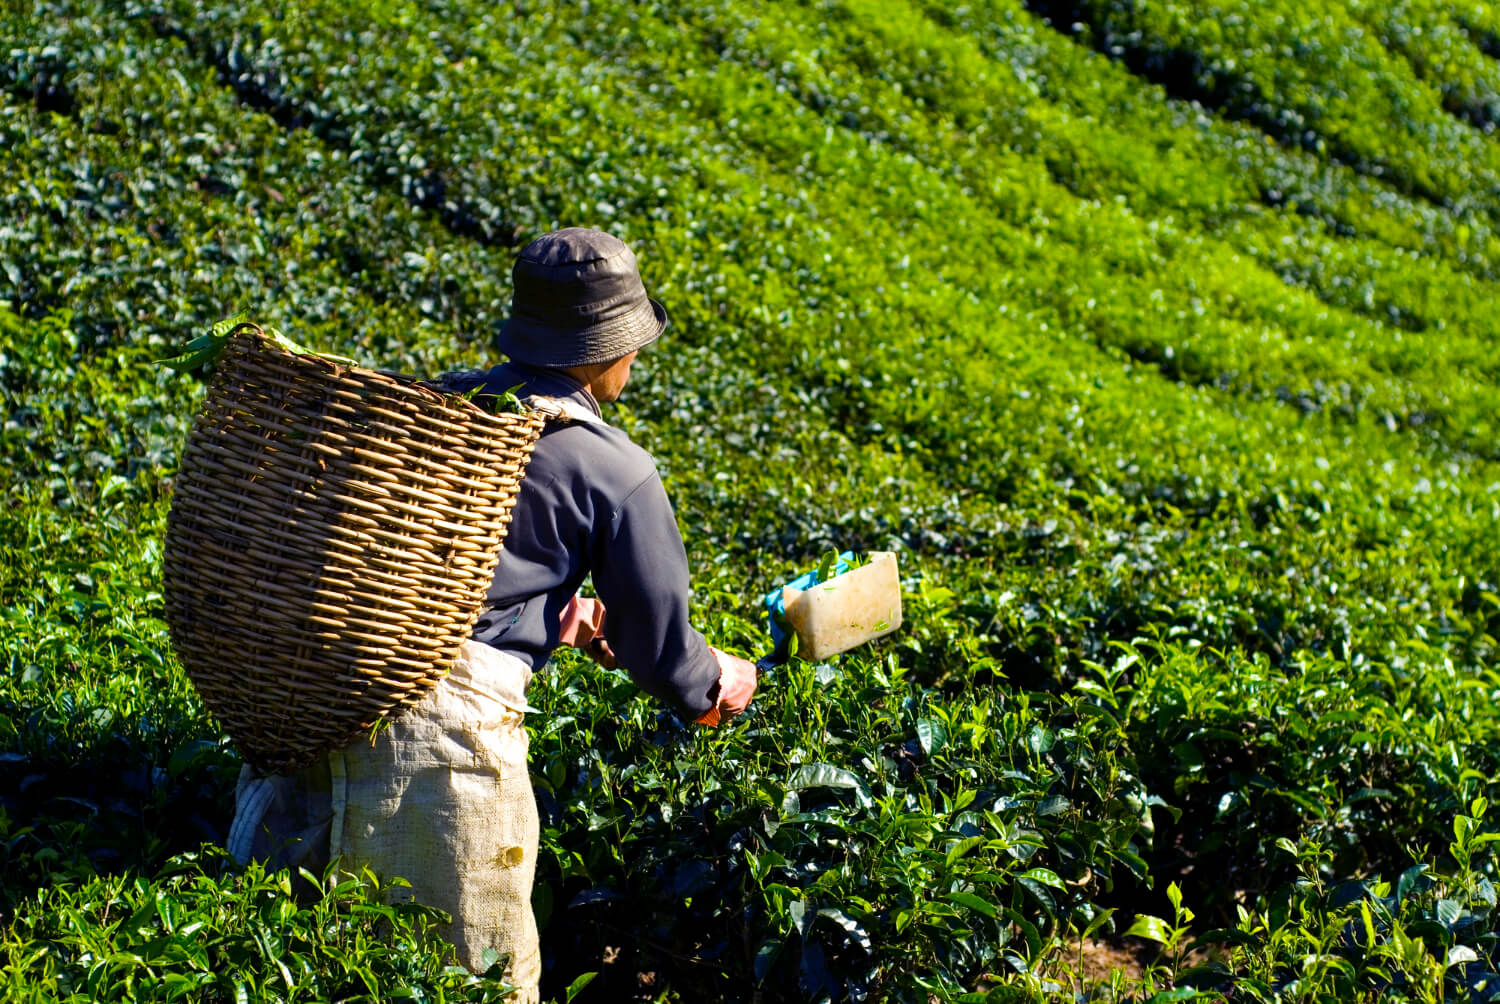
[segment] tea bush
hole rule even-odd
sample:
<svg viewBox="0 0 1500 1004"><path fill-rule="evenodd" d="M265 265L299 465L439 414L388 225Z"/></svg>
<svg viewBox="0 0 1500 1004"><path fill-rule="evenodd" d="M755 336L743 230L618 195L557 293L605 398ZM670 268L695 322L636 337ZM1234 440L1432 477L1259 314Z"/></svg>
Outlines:
<svg viewBox="0 0 1500 1004"><path fill-rule="evenodd" d="M207 325L241 307L312 347L419 374L483 362L508 302L511 249L553 225L601 225L630 240L674 323L609 416L658 457L695 567L695 613L713 643L755 656L768 645L754 599L836 546L901 553L908 625L889 640L817 666L796 659L769 676L747 721L707 733L638 696L625 677L564 655L532 684L532 767L544 824L537 896L550 997L586 1000L1013 1000L1070 986L1085 938L1130 932L1163 946L1144 974L1075 991L1098 998L1483 1000L1495 984L1493 823L1500 590L1496 432L1493 17L1473 5L1138 3L900 2L494 5L458 0L243 5L211 0L47 0L0 11L0 389L5 477L0 788L4 981L31 999L500 998L503 984L452 970L422 911L382 913L378 887L355 882L298 901L293 878L221 862L238 760L173 659L161 618L160 543L180 446L202 390L156 363Z"/></svg>
<svg viewBox="0 0 1500 1004"><path fill-rule="evenodd" d="M1454 26L1455 5L1424 5L1413 24L1400 11L1357 4L1326 6L1315 11L1292 4L1208 3L1133 4L1127 0L1093 0L1072 6L1037 2L1052 14L1074 14L1066 24L1112 55L1116 54L1173 89L1266 129L1275 138L1388 180L1402 192L1447 206L1468 203L1493 175L1495 155L1482 135L1446 111L1441 97L1397 46L1382 45L1393 37L1379 30L1381 23L1405 22L1420 32L1423 20ZM1463 70L1481 61L1473 42L1458 32L1423 32L1422 52L1454 61L1438 75L1444 80L1463 79ZM1376 31L1367 31L1364 22L1373 20Z"/></svg>
<svg viewBox="0 0 1500 1004"><path fill-rule="evenodd" d="M443 965L443 943L431 934L437 911L409 903L385 904L378 878L368 874L332 883L317 901L299 906L288 874L267 875L254 863L241 872L218 850L205 855L187 854L170 858L152 880L112 876L43 892L34 911L19 917L4 945L4 984L11 999L112 1000L376 1000L398 998L497 1001L513 990L493 974L478 978L461 967Z"/></svg>

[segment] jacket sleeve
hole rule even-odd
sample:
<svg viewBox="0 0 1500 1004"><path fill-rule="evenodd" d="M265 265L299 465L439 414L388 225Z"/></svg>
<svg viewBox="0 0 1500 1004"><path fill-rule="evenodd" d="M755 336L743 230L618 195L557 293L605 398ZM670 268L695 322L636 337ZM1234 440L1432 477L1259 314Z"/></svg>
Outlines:
<svg viewBox="0 0 1500 1004"><path fill-rule="evenodd" d="M618 662L644 691L685 711L694 719L716 705L720 669L704 638L689 622L689 574L685 549L670 503L658 475L654 470L614 509L608 526L598 539L592 562L593 586L607 608L604 632Z"/></svg>

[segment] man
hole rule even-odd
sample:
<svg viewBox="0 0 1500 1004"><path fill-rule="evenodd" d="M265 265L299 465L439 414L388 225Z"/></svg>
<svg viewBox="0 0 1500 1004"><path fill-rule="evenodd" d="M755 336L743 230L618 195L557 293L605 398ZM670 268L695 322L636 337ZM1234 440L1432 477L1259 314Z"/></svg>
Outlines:
<svg viewBox="0 0 1500 1004"><path fill-rule="evenodd" d="M511 316L497 338L510 363L446 381L455 392L519 393L553 416L531 455L483 614L449 675L422 701L380 732L288 777L260 777L243 770L228 846L236 857L319 870L337 856L348 871L363 866L411 881L410 897L448 911L454 920L446 930L468 969L483 969L487 947L511 957L504 975L521 989L513 1001L536 1002L541 968L531 899L538 835L537 809L526 769L525 686L559 644L577 644L605 665L622 665L641 688L710 726L745 710L757 685L754 664L711 648L688 622L687 555L652 458L601 418L599 402L615 401L628 382L635 353L666 330L666 311L646 294L631 250L609 234L573 228L539 236L516 260ZM580 584L591 575L597 600L576 596Z"/></svg>
<svg viewBox="0 0 1500 1004"><path fill-rule="evenodd" d="M600 231L572 228L545 235L523 249L513 271L515 286L512 313L496 342L511 361L455 386L499 393L518 386L520 396L539 395L560 404L567 420L549 424L530 461L476 639L519 656L536 671L560 640L560 622L581 581L589 574L604 609L602 637L581 639L602 662L618 661L645 691L698 717L716 709L733 716L743 709L755 687L754 665L711 650L688 622L688 572L683 542L651 456L602 420L598 403L615 401L626 385L638 350L659 336L668 323L664 308L647 296L630 249L617 239Z"/></svg>
<svg viewBox="0 0 1500 1004"><path fill-rule="evenodd" d="M580 646L605 665L622 665L641 688L708 726L746 710L757 683L754 664L710 647L688 622L688 557L654 462L622 432L605 424L598 405L620 398L638 350L666 330L666 310L647 296L629 248L607 233L574 227L537 237L516 259L511 315L495 342L511 362L448 382L456 390L519 394L561 414L543 432L526 470L484 613L475 627L473 659L486 663L490 680L508 680L503 688L517 696L561 641ZM523 987L517 999L529 999L540 971L531 912L531 871L535 865L535 806L527 778L524 793L508 795L526 816L494 824L499 846L522 838L525 879L492 899L509 901L498 924L492 904L468 909L459 900L475 898L475 877L467 875L459 895L437 903L410 872L417 895L456 914L452 932L464 963L476 969L478 953L487 946L511 953L510 980ZM589 575L598 600L580 599L575 593ZM498 868L492 882L501 889L511 877ZM518 713L512 726L524 743ZM469 829L478 825L463 811Z"/></svg>
<svg viewBox="0 0 1500 1004"><path fill-rule="evenodd" d="M523 249L515 265L512 313L496 342L511 360L488 371L449 378L449 389L499 394L513 389L553 415L537 444L521 486L485 610L453 671L421 703L400 715L370 743L358 743L289 778L242 778L229 848L237 855L316 869L331 856L411 881L410 897L445 910L454 919L447 931L468 969L483 970L486 948L511 956L506 978L520 987L516 1002L537 1001L540 960L530 901L540 827L526 767L525 686L560 643L577 644L605 665L622 665L642 689L707 725L744 712L757 686L754 664L711 648L689 622L689 580L684 544L650 455L604 421L598 404L618 399L637 353L666 329L666 311L646 294L633 254L621 241L600 231L572 228L544 235ZM591 577L598 600L576 596L586 577Z"/></svg>

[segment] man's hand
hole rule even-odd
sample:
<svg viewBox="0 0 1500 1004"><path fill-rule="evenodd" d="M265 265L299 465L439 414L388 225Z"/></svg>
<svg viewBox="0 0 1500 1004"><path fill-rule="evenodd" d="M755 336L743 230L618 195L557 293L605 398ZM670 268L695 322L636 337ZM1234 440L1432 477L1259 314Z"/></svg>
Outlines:
<svg viewBox="0 0 1500 1004"><path fill-rule="evenodd" d="M586 645L586 650L593 660L605 669L615 669L619 667L613 652L606 639L601 635L597 635Z"/></svg>
<svg viewBox="0 0 1500 1004"><path fill-rule="evenodd" d="M718 701L717 705L698 719L698 724L717 725L744 712L752 700L758 683L758 675L754 662L732 655L709 646L720 667Z"/></svg>

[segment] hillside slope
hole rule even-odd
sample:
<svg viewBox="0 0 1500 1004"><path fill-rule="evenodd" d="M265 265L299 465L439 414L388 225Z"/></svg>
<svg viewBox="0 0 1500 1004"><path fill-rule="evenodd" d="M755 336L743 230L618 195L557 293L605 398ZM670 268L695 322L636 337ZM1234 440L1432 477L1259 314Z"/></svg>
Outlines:
<svg viewBox="0 0 1500 1004"><path fill-rule="evenodd" d="M3 757L4 979L50 998L168 993L173 975L231 998L237 983L323 997L450 979L418 948L373 962L361 985L308 927L309 974L278 971L265 948L160 957L87 976L101 946L148 960L175 936L170 913L111 927L110 914L162 897L206 911L171 856L222 838L236 763L171 656L160 612L160 542L176 457L202 388L152 362L238 308L323 350L418 374L489 361L516 246L556 225L598 225L630 241L674 322L611 417L656 455L678 509L710 640L751 654L766 645L753 598L834 548L898 548L908 580L909 627L877 649L777 673L747 725L694 733L610 675L564 658L535 684L532 759L545 821L538 905L555 993L618 949L588 994L618 1000L649 972L662 998L913 1000L1066 982L1081 932L1129 929L1136 912L1168 917L1175 882L1217 953L1193 974L1172 953L1153 979L1251 999L1463 995L1498 963L1487 798L1495 794L1500 567L1500 318L1500 17L1484 5L1415 0L1298 5L1280 0L1031 0L519 4L62 0L0 9L0 390L4 394ZM255 900L243 874L201 861L195 883L242 898L204 923L227 933Z"/></svg>

